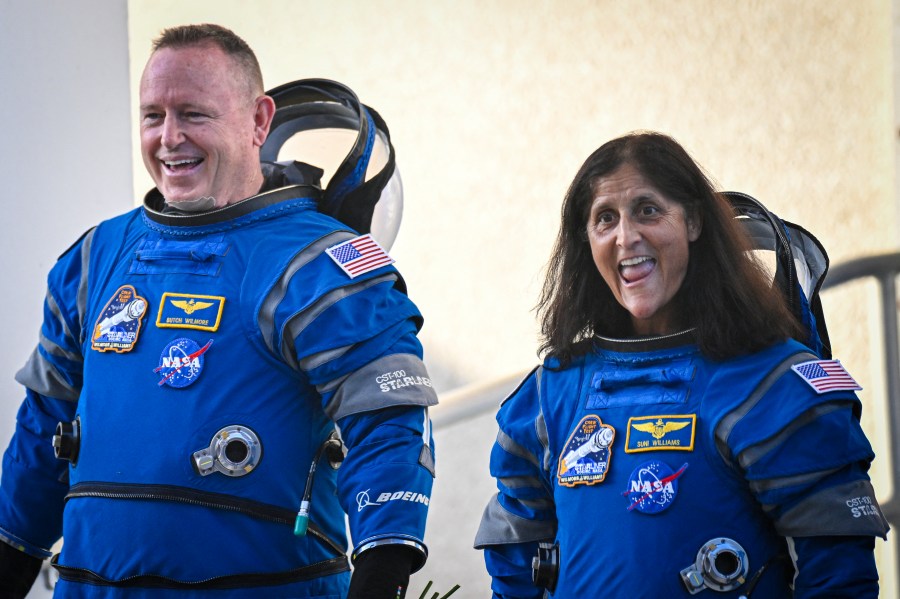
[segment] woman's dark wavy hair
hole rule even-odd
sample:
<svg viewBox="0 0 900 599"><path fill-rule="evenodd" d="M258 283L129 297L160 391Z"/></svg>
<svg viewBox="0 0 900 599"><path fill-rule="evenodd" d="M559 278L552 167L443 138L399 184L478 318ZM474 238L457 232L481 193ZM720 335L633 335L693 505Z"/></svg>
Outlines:
<svg viewBox="0 0 900 599"><path fill-rule="evenodd" d="M630 314L617 301L596 268L586 234L595 183L625 164L633 166L655 187L685 209L686 214L702 224L700 236L690 244L689 264L682 286L674 298L686 326L695 328L697 341L702 352L713 359L723 359L760 350L792 336L801 328L762 265L748 252L749 240L735 218L729 202L717 191L702 169L673 138L656 132L634 132L606 143L589 156L576 175L568 190L562 208L560 229L548 267L538 307L543 339L540 354L558 358L565 365L574 357L589 350L593 335L625 339L634 335Z"/></svg>

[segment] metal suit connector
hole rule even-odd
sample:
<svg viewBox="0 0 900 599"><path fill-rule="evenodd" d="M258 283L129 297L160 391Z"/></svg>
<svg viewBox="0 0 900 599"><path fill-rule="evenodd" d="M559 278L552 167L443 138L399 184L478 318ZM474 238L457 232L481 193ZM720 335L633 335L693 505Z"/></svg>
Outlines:
<svg viewBox="0 0 900 599"><path fill-rule="evenodd" d="M259 439L255 432L248 428L240 425L230 425L219 430L212 439L208 447L197 451L192 454L192 463L196 471L202 476L208 476L216 471L231 477L239 477L249 474L260 462L262 455L262 447Z"/></svg>

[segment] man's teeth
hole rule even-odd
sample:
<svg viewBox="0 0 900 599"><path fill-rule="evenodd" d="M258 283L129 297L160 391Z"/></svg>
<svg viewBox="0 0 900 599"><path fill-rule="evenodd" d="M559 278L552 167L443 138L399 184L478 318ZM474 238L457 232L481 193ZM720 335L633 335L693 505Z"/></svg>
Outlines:
<svg viewBox="0 0 900 599"><path fill-rule="evenodd" d="M176 167L186 165L199 163L201 161L198 159L183 159L185 160L169 161L164 161L164 164L169 167Z"/></svg>

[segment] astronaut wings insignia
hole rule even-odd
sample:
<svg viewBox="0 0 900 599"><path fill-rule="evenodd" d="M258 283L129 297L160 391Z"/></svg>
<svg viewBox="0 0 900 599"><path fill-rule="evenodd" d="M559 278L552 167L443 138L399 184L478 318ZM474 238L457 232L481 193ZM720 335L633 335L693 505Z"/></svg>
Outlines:
<svg viewBox="0 0 900 599"><path fill-rule="evenodd" d="M179 328L209 331L216 331L220 324L226 297L218 296L165 292L162 296L156 322L157 327L164 328Z"/></svg>
<svg viewBox="0 0 900 599"><path fill-rule="evenodd" d="M189 300L172 300L171 303L175 306L184 310L186 314L190 315L195 311L205 309L215 304L212 302L195 301L193 298Z"/></svg>
<svg viewBox="0 0 900 599"><path fill-rule="evenodd" d="M692 451L694 447L696 414L685 415L658 415L634 417L629 418L625 448L626 453L634 453L648 451L671 450Z"/></svg>
<svg viewBox="0 0 900 599"><path fill-rule="evenodd" d="M654 439L662 439L667 433L680 430L689 425L689 422L665 421L664 423L662 419L658 419L655 423L631 424L636 430L651 434Z"/></svg>

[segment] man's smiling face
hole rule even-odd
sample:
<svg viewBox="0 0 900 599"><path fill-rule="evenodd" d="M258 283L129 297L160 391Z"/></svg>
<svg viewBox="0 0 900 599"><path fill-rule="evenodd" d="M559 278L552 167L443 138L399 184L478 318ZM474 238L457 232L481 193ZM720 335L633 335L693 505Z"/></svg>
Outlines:
<svg viewBox="0 0 900 599"><path fill-rule="evenodd" d="M213 43L179 48L167 47L156 51L147 63L140 83L140 118L141 150L145 166L167 202L171 204L207 197L215 198L215 206L223 206L256 194L262 182L258 150L265 138L269 126L260 127L258 116L260 102L233 59Z"/></svg>

